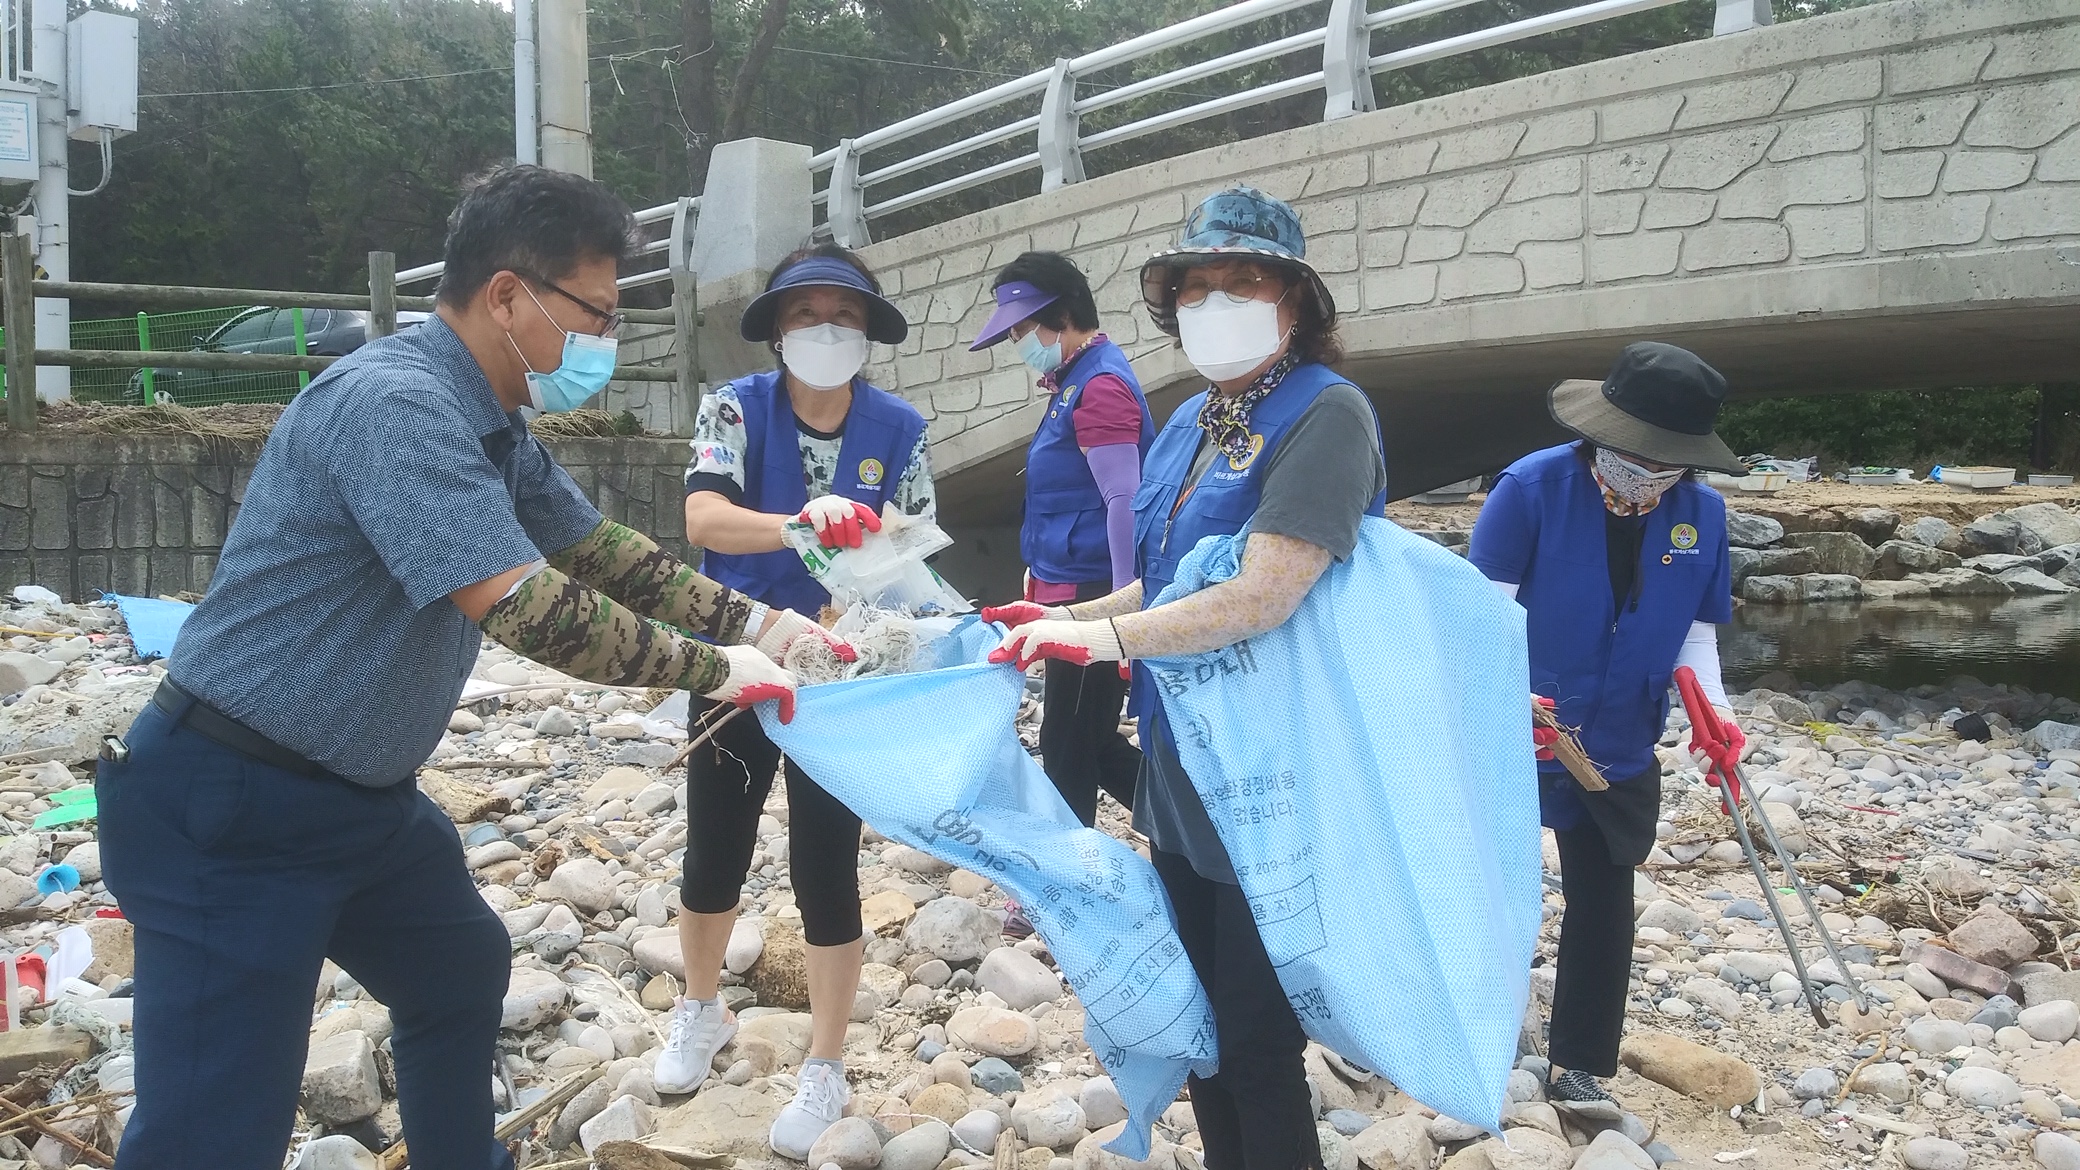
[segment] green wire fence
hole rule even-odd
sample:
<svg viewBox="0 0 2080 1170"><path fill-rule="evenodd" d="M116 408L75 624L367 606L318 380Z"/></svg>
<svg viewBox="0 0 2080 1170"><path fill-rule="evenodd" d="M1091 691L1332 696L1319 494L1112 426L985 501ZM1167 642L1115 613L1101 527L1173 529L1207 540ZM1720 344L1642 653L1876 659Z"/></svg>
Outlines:
<svg viewBox="0 0 2080 1170"><path fill-rule="evenodd" d="M196 350L219 344L245 352L274 352L303 355L309 352L306 325L310 315L302 307L280 310L247 306L238 306L72 321L71 348L78 350ZM125 368L74 368L71 379L74 400L136 405L173 402L192 407L231 403L288 402L309 382L309 372L261 372L133 367ZM228 339L228 328L238 322L247 326L242 332L258 334L263 340ZM0 374L0 398L4 398L5 378ZM5 330L0 328L0 346L5 344Z"/></svg>

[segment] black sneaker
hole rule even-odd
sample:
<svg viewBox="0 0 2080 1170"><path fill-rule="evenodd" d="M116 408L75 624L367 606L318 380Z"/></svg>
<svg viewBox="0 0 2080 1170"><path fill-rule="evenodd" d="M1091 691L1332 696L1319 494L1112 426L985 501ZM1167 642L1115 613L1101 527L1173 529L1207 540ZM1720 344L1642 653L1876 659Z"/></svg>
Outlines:
<svg viewBox="0 0 2080 1170"><path fill-rule="evenodd" d="M1580 1104L1616 1104L1615 1100L1598 1082L1592 1075L1578 1069L1564 1071L1556 1078L1550 1079L1546 1085L1547 1097L1553 1101Z"/></svg>

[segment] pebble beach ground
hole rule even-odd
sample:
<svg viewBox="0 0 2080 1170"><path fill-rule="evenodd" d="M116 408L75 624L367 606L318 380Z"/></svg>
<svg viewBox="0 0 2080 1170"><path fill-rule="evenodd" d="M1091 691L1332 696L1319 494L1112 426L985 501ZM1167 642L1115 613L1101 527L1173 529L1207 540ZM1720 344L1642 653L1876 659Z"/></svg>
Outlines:
<svg viewBox="0 0 2080 1170"><path fill-rule="evenodd" d="M1678 749L1683 716L1672 714L1663 754L1668 801L1659 846L1637 880L1638 937L1624 1070L1609 1083L1624 1110L1584 1111L1542 1101L1537 1072L1560 900L1550 887L1521 1075L1513 1080L1505 1144L1424 1108L1317 1048L1307 1055L1330 1170L1610 1170L1666 1164L1796 1169L1902 1164L1921 1170L1990 1166L2080 1167L2080 977L2069 965L2080 944L2080 704L1963 679L1898 693L1852 683L1816 691L1779 676L1735 699L1751 735L1746 765L1770 823L1801 862L1850 970L1834 971L1794 898L1785 897L1807 965L1823 983L1826 1028L1815 1024L1728 820ZM777 792L764 817L724 982L743 1027L697 1096L661 1097L649 1076L681 965L672 919L685 834L683 769L666 771L685 735L648 696L581 685L488 644L475 672L485 687L511 688L457 711L421 782L447 806L487 903L503 917L515 947L497 1094L510 1115L577 1077L593 1078L529 1132L521 1163L653 1167L694 1152L767 1166L766 1126L790 1096L809 1033L798 916L789 883L785 801ZM855 1115L829 1132L809 1162L849 1170L933 1170L991 1162L1007 1129L1024 1170L1126 1170L1101 1149L1125 1113L1081 1036L1082 1014L1038 939L1006 944L1001 893L980 878L868 833L859 854L869 959L855 1002L845 1056ZM108 905L90 822L32 831L54 794L88 781L100 735L121 730L157 684L160 666L139 663L113 609L42 602L12 606L1 638L0 813L0 931L10 951L47 945L65 925L84 924L96 946L86 982L119 994L131 971L126 923L91 916ZM330 967L317 990L298 1141L306 1168L360 1167L399 1134L385 1010ZM75 1103L51 1127L112 1149L130 1085L121 1007L87 992L0 1037L0 1082L42 1063L71 1072L14 1100ZM1198 1170L1191 1109L1181 1102L1164 1116L1151 1166ZM66 1165L78 1152L56 1137L20 1128L0 1135L0 1157ZM41 896L33 879L55 861L78 870L80 890ZM1989 740L1960 740L1946 725L1964 712L1985 717ZM1107 802L1100 827L1131 840L1123 811ZM1861 985L1869 1011L1856 1009L1844 975ZM1022 713L1029 747L1039 707Z"/></svg>

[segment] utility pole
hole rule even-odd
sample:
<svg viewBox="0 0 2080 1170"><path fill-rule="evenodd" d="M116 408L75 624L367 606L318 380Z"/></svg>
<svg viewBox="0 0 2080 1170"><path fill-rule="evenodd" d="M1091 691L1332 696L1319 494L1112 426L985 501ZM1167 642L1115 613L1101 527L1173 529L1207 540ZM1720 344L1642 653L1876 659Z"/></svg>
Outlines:
<svg viewBox="0 0 2080 1170"><path fill-rule="evenodd" d="M37 236L37 262L47 280L69 281L69 177L67 5L56 0L43 0L33 6L32 70L38 88L37 129L40 164L34 199ZM36 302L36 348L71 349L69 300L57 298L39 298ZM36 369L36 394L43 401L70 399L70 367L48 366Z"/></svg>
<svg viewBox="0 0 2080 1170"><path fill-rule="evenodd" d="M515 161L521 164L532 165L539 163L536 21L534 0L514 0L515 38L514 56L515 96Z"/></svg>
<svg viewBox="0 0 2080 1170"><path fill-rule="evenodd" d="M545 167L592 177L592 135L589 102L588 57L585 0L536 0L540 65L541 162Z"/></svg>

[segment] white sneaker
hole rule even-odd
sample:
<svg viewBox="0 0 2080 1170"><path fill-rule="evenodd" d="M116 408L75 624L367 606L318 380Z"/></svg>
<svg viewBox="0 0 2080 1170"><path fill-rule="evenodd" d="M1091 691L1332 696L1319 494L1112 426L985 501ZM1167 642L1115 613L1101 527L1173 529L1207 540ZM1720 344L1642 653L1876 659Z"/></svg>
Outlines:
<svg viewBox="0 0 2080 1170"><path fill-rule="evenodd" d="M793 1101L778 1114L770 1132L769 1143L774 1152L797 1161L805 1160L815 1142L829 1127L842 1118L851 1095L842 1071L825 1064L804 1065L798 1079L798 1088Z"/></svg>
<svg viewBox="0 0 2080 1170"><path fill-rule="evenodd" d="M659 1093L681 1095L693 1093L708 1076L716 1053L736 1035L737 1024L718 998L712 1001L690 1001L681 996L676 1002L666 1043L656 1062L653 1073L655 1087Z"/></svg>

